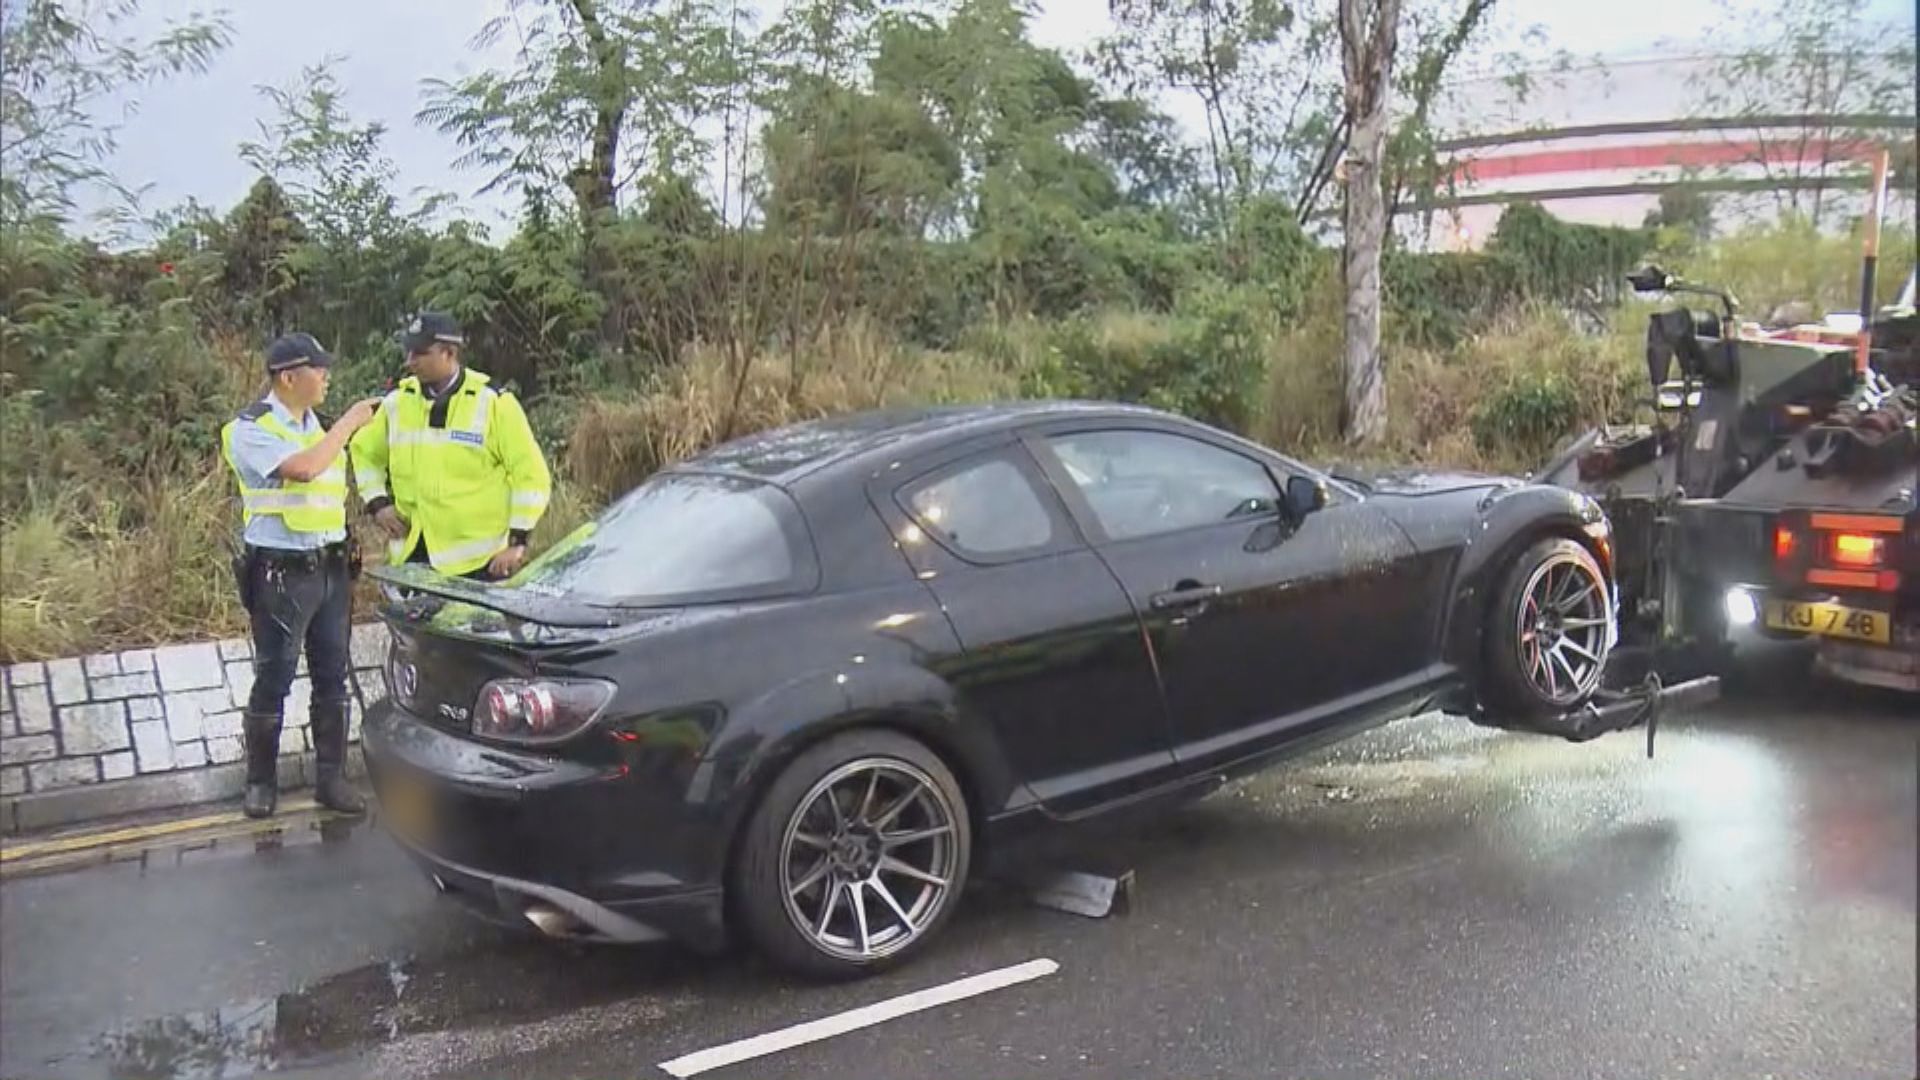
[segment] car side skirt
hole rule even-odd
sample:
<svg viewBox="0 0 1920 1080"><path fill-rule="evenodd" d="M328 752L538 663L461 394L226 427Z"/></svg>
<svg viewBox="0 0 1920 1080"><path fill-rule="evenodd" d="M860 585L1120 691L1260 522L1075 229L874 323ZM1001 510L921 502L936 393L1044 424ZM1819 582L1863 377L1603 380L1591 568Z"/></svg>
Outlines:
<svg viewBox="0 0 1920 1080"><path fill-rule="evenodd" d="M1223 736L1175 748L1179 776L1167 783L1069 814L1048 811L1036 806L1005 816L1009 819L1043 818L1057 822L1080 822L1140 803L1186 796L1200 789L1263 770L1282 761L1340 741L1371 728L1416 714L1459 681L1460 673L1451 665L1435 664L1379 688L1333 701L1307 712L1288 715ZM1011 820L995 820L992 826L1011 826Z"/></svg>

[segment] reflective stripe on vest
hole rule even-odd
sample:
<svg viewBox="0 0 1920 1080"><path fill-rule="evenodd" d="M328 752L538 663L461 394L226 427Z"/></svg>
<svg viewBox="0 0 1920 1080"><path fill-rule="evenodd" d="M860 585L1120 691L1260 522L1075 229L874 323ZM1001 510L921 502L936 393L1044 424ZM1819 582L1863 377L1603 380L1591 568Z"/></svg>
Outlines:
<svg viewBox="0 0 1920 1080"><path fill-rule="evenodd" d="M232 440L237 423L250 422L237 417L222 428L223 455L234 474L242 500L242 520L246 525L259 515L277 515L288 529L295 532L326 533L344 529L346 522L345 506L347 493L346 470L340 456L319 476L310 481L268 480L269 487L250 487L233 453ZM306 449L320 442L325 437L323 432L308 434L295 431L270 412L251 420L277 436Z"/></svg>
<svg viewBox="0 0 1920 1080"><path fill-rule="evenodd" d="M447 414L445 428L430 427L433 402L414 387L396 397L386 416L388 454L386 480L397 509L411 524L409 537L389 543L389 561L398 563L423 541L432 566L441 573L458 576L479 568L507 546L514 510L503 467L487 443L494 404L499 395L482 374L468 369Z"/></svg>

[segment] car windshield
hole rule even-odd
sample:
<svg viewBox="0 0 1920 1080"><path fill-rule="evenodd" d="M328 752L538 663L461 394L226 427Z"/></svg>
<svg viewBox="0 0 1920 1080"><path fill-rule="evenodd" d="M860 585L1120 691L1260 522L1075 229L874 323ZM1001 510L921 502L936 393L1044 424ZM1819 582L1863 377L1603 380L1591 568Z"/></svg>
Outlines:
<svg viewBox="0 0 1920 1080"><path fill-rule="evenodd" d="M759 598L805 591L818 575L797 506L778 486L741 477L690 473L658 473L554 546L515 577L513 586L530 592L567 597L602 606L634 606Z"/></svg>

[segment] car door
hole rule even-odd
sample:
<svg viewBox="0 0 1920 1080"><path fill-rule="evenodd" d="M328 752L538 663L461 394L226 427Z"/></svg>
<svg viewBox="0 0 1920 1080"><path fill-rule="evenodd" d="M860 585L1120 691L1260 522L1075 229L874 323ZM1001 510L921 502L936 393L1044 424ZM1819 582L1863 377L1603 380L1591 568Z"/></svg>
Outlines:
<svg viewBox="0 0 1920 1080"><path fill-rule="evenodd" d="M1024 446L1011 436L922 462L882 476L875 499L916 573L938 599L964 649L960 655L932 661L968 711L993 725L1013 767L1050 811L1069 814L1164 783L1174 765L1167 719L1143 633L1127 594L1099 556L1088 546Z"/></svg>
<svg viewBox="0 0 1920 1080"><path fill-rule="evenodd" d="M1145 625L1166 700L1179 759L1190 766L1225 760L1286 738L1390 688L1428 659L1418 607L1425 603L1412 546L1398 527L1356 496L1323 484L1327 505L1302 515L1287 509L1279 463L1227 439L1170 427L1109 427L1048 429L1033 447L1097 550L1119 578Z"/></svg>

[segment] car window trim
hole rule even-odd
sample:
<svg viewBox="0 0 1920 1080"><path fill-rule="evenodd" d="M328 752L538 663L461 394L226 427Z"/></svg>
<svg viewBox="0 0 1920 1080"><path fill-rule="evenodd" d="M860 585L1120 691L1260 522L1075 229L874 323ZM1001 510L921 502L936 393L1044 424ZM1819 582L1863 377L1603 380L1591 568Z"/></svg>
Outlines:
<svg viewBox="0 0 1920 1080"><path fill-rule="evenodd" d="M1086 537L1033 452L1015 433L1004 433L983 441L972 441L913 460L906 475L885 486L886 501L942 551L965 564L981 567L1011 565L1054 556L1087 547ZM960 471L971 462L999 457L1010 462L1026 482L1052 526L1053 536L1041 546L1001 555L962 549L944 539L912 510L906 494L942 473Z"/></svg>
<svg viewBox="0 0 1920 1080"><path fill-rule="evenodd" d="M1271 454L1253 454L1241 445L1227 445L1207 431L1195 431L1149 420L1102 418L1051 422L1023 429L1019 436L1059 497L1092 547L1150 541L1228 525L1245 525L1263 520L1270 515L1214 522L1201 522L1140 536L1118 538L1109 533L1049 442L1063 436L1112 432L1140 432L1186 438L1239 457L1259 466L1273 485L1278 505L1272 517L1285 517L1285 474L1278 473ZM1300 475L1315 476L1309 469Z"/></svg>

